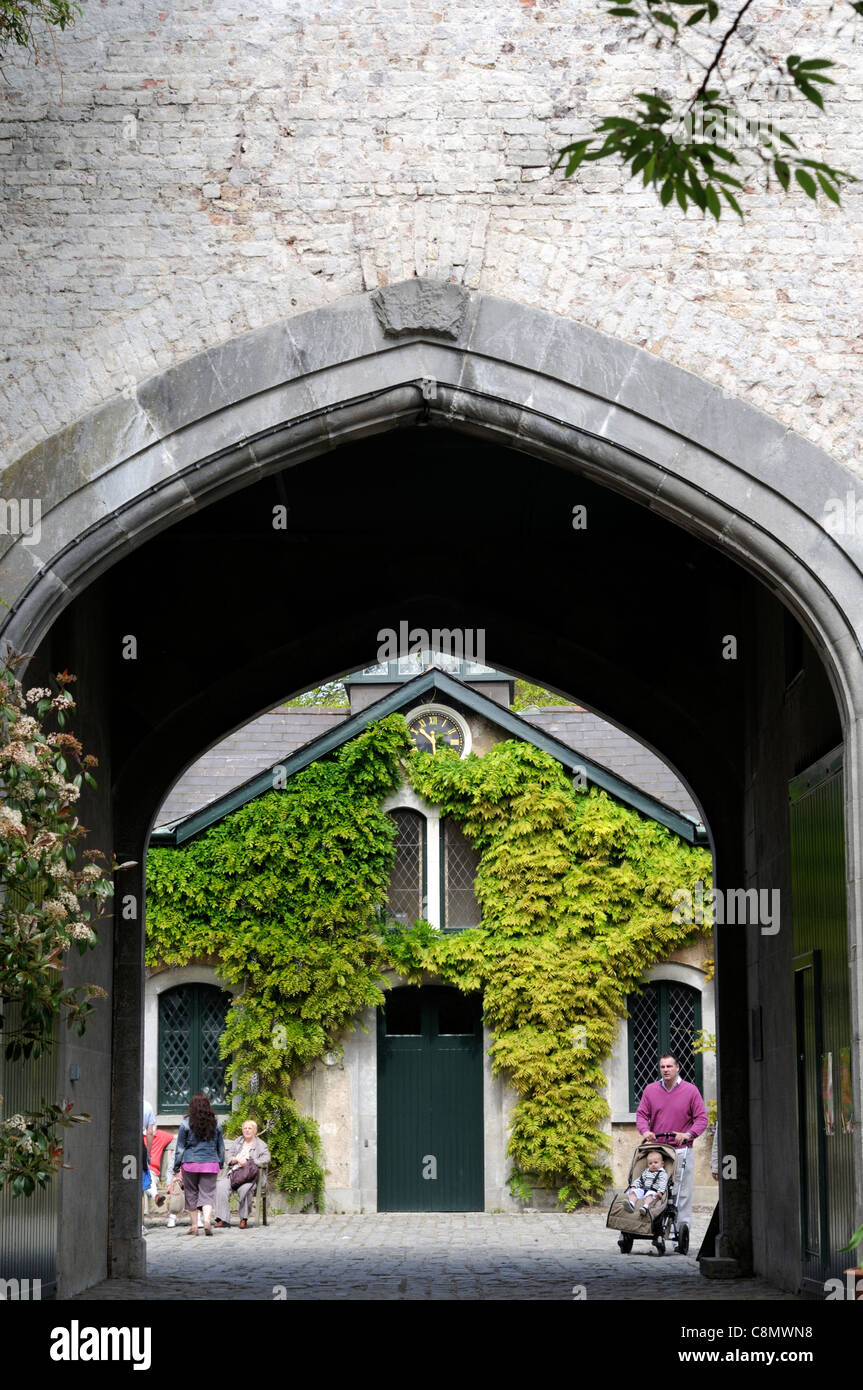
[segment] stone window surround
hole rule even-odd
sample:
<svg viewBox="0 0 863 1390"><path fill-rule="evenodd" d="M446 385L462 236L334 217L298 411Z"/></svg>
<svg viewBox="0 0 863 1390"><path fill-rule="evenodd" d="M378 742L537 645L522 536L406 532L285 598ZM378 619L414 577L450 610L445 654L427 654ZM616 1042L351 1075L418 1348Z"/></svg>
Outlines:
<svg viewBox="0 0 863 1390"><path fill-rule="evenodd" d="M605 1068L608 1085L607 1093L611 1113L610 1124L635 1124L636 1115L629 1106L628 1019L620 1019L612 1055ZM647 971L644 977L645 982L672 981L685 984L697 990L701 994L702 1030L709 1033L715 1032L715 1011L714 982L705 980L704 971L691 965L672 961L661 963ZM716 1098L716 1057L714 1052L702 1055L703 1071L703 1088L705 1100Z"/></svg>
<svg viewBox="0 0 863 1390"><path fill-rule="evenodd" d="M181 984L205 984L214 986L233 995L240 993L240 986L226 983L212 966L191 963L181 967L171 967L151 975L146 979L144 995L144 1096L151 1104L158 1099L159 1017L159 997L163 993ZM167 1114L156 1112L157 1127L165 1129L177 1129L181 1117L174 1113Z"/></svg>

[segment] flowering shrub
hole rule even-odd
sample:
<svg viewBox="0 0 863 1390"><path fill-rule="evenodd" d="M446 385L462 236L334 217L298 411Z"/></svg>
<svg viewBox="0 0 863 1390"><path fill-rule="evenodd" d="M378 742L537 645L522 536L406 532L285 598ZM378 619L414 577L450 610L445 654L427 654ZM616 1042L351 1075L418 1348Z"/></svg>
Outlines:
<svg viewBox="0 0 863 1390"><path fill-rule="evenodd" d="M65 957L74 948L82 954L97 943L92 921L102 901L113 892L113 882L93 861L104 856L97 850L85 850L78 868L78 845L87 833L74 812L83 781L95 787L91 770L97 759L83 755L79 741L65 726L75 704L67 686L76 678L64 672L56 677L58 691L39 686L24 691L14 672L21 659L11 658L0 674L0 874L0 993L4 1055L7 1061L35 1059L52 1045L56 1020L62 1017L82 1035L95 998L106 993L94 985L68 986L64 979ZM13 1196L31 1194L38 1185L44 1187L63 1160L57 1130L90 1117L72 1114L72 1106L43 1101L42 1111L0 1119L0 1188L8 1184ZM45 723L57 724L50 732Z"/></svg>

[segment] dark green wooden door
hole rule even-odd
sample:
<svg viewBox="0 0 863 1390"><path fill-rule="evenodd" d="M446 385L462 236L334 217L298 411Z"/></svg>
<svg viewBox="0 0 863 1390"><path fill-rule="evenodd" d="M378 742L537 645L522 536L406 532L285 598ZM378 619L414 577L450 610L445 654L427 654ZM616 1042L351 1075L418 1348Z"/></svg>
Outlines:
<svg viewBox="0 0 863 1390"><path fill-rule="evenodd" d="M433 987L391 989L379 1014L378 1055L378 1211L472 1211L484 1208L481 1002L479 995L465 995L451 988Z"/></svg>
<svg viewBox="0 0 863 1390"><path fill-rule="evenodd" d="M804 1290L822 1295L826 1278L840 1278L851 1261L849 1255L839 1253L857 1224L854 1160L855 1145L859 1145L859 1118L853 1127L851 1071L854 1043L849 984L843 758L841 747L796 777L790 785L794 993L796 1034L801 1236Z"/></svg>

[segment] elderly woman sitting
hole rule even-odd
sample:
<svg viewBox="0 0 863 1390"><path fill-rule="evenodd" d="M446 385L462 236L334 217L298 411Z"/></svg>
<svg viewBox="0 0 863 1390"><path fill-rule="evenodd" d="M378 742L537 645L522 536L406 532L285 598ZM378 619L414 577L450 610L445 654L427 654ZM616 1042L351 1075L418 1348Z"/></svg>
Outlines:
<svg viewBox="0 0 863 1390"><path fill-rule="evenodd" d="M270 1163L270 1152L264 1141L257 1136L257 1123L251 1119L242 1124L242 1138L237 1138L229 1142L225 1149L226 1173L218 1180L215 1196L215 1225L221 1227L229 1227L229 1218L230 1176L234 1169L251 1160L260 1168ZM252 1197L256 1189L257 1177L235 1189L239 1200L240 1229L247 1228Z"/></svg>

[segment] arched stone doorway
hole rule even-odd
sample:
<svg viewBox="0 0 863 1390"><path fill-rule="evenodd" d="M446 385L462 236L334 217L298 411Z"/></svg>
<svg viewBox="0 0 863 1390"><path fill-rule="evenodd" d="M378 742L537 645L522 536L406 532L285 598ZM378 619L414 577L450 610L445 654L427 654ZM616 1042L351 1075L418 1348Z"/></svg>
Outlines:
<svg viewBox="0 0 863 1390"><path fill-rule="evenodd" d="M705 810L722 885L790 884L786 779L843 741L852 1010L859 1021L861 653L856 629L863 606L859 541L829 533L822 522L827 498L844 496L852 480L833 461L756 412L654 358L566 321L447 286L414 281L279 324L196 358L140 386L20 460L4 481L7 493L43 500L42 535L14 538L3 560L9 610L3 634L18 650L37 651L33 668L69 665L90 695L81 731L102 757L103 781L87 817L95 843L112 844L119 858L142 861L153 816L171 782L204 748L287 693L367 661L374 633L403 619L420 626L483 628L494 664L547 681L622 724L672 761ZM744 943L740 928L720 934L718 969L724 1141L745 1157L736 1182L723 1184L727 1251L746 1265L753 1222L757 1266L780 1282L793 1280L799 1258L791 1240L774 1249L751 1191L752 1153L770 1151L771 1096L793 1088L790 1012L769 982L784 971L792 990L789 932ZM110 1123L112 1269L121 1274L141 1266L137 1195L119 1176L123 1155L135 1151L141 1071L142 931L141 912L117 924L112 971L106 930L102 981L113 986L113 1028L89 1033L96 1126L76 1140L79 1167L65 1175L60 1288L102 1277L109 1231L95 1223L79 1172L106 1166ZM775 1023L769 1084L755 1069L742 1021L755 991ZM785 611L800 625L806 688L786 720ZM123 876L117 900L143 901L140 871ZM723 660L722 643L738 638L738 660ZM587 528L573 527L575 506L587 507ZM136 638L136 659L123 659L125 637ZM796 1195L791 1192L785 1228L794 1227Z"/></svg>

